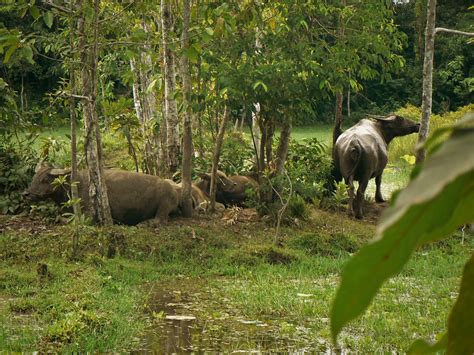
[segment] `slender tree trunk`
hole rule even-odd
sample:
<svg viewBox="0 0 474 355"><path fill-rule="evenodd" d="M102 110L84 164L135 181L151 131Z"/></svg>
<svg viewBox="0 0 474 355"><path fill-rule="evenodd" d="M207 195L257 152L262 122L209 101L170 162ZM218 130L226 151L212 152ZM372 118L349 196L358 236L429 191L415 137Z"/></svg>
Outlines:
<svg viewBox="0 0 474 355"><path fill-rule="evenodd" d="M162 39L163 39L165 88L165 98L166 102L165 109L165 116L167 127L167 167L170 175L177 171L178 165L179 139L177 103L174 97L176 86L174 55L170 48L172 26L171 17L170 0L161 0Z"/></svg>
<svg viewBox="0 0 474 355"><path fill-rule="evenodd" d="M266 135L265 154L266 152L266 161L269 162L273 161L273 140L275 128L275 124L274 120L272 120L268 122L266 129L267 130Z"/></svg>
<svg viewBox="0 0 474 355"><path fill-rule="evenodd" d="M252 128L251 126L253 141L254 145L258 148L260 147L261 141L260 131L258 122L260 118L259 119L260 109L260 104L258 104L260 103L254 104L255 111L252 111ZM259 174L264 171L263 170L262 157L260 157L260 153L258 149L256 149L255 164L257 166L257 170Z"/></svg>
<svg viewBox="0 0 474 355"><path fill-rule="evenodd" d="M414 48L416 56L416 59L418 63L420 62L423 48L423 28L425 27L425 23L426 16L425 11L425 6L426 0L416 0L414 12L415 12L415 23L416 43L414 44Z"/></svg>
<svg viewBox="0 0 474 355"><path fill-rule="evenodd" d="M334 147L337 139L342 132L343 114L342 112L343 108L343 100L344 96L343 92L344 90L342 88L336 92L335 122L333 132L333 147ZM337 41L340 43L345 43L345 28L343 19L342 12L341 12L338 19L338 37ZM342 7L347 6L347 0L342 0L341 3Z"/></svg>
<svg viewBox="0 0 474 355"><path fill-rule="evenodd" d="M190 0L183 0L183 28L182 39L183 43L182 70L182 75L184 103L185 108L184 113L183 136L183 148L182 171L182 194L181 198L182 204L182 212L184 217L192 217L193 213L192 198L192 183L191 179L192 171L192 154L193 150L192 139L192 118L191 95L192 86L191 79L189 61L186 55L190 46L189 33L190 11Z"/></svg>
<svg viewBox="0 0 474 355"><path fill-rule="evenodd" d="M152 125L154 116L153 111L156 105L156 98L154 97L154 93L148 93L147 89L150 83L148 76L144 74L145 68L143 68L142 56L139 56L140 62L138 66L135 58L130 58L130 63L131 71L134 77L132 87L135 111L139 122L140 122L140 129L143 140L143 159L144 171L149 174L156 175L158 167L157 146L158 138L155 137Z"/></svg>
<svg viewBox="0 0 474 355"><path fill-rule="evenodd" d="M425 150L422 146L428 137L430 118L432 107L432 80L433 70L434 48L436 14L436 0L428 0L427 17L425 36L425 47L423 71L423 83L422 106L422 118L420 124L420 129L418 139L418 145L419 147L416 153L416 164L423 162L425 157Z"/></svg>
<svg viewBox="0 0 474 355"><path fill-rule="evenodd" d="M291 118L289 115L285 115L285 116L280 135L280 139L276 154L275 161L275 174L278 175L282 174L287 157L288 153L289 143L291 132Z"/></svg>
<svg viewBox="0 0 474 355"><path fill-rule="evenodd" d="M351 97L351 92L350 85L347 92L347 103L346 101L347 109L347 116L349 120L351 116L351 101L350 103ZM341 131L342 129L342 124L341 126Z"/></svg>
<svg viewBox="0 0 474 355"><path fill-rule="evenodd" d="M74 96L77 94L76 83L76 73L75 71L76 67L75 62L76 56L72 55L69 71L70 89L69 103L70 115L70 125L71 147L71 176L70 180L71 186L71 195L72 199L77 201L79 199L78 186L78 177L77 150L77 128L76 105L76 100ZM70 33L69 40L71 53L75 53L74 40L76 33L76 22L71 14L69 18L70 24ZM82 213L80 203L75 203L73 206L73 210L76 220L80 218ZM71 1L70 8L72 13L78 5L74 6L74 2ZM73 253L76 251L76 246L77 242L75 237Z"/></svg>
<svg viewBox="0 0 474 355"><path fill-rule="evenodd" d="M335 118L335 122L333 132L333 146L334 146L337 139L342 132L342 128L343 116L342 112L343 102L343 95L342 91L336 93L336 97Z"/></svg>
<svg viewBox="0 0 474 355"><path fill-rule="evenodd" d="M220 157L225 131L226 126L228 122L230 114L230 110L226 104L224 111L224 115L221 123L219 129L216 139L213 157L211 173L210 194L210 211L215 211L217 180L216 182L218 168Z"/></svg>
<svg viewBox="0 0 474 355"><path fill-rule="evenodd" d="M246 113L245 105L244 108L243 112L241 116L239 130L241 133L243 130L244 125L245 121Z"/></svg>
<svg viewBox="0 0 474 355"><path fill-rule="evenodd" d="M260 167L263 172L266 169L268 161L265 161L265 150L267 138L267 129L266 131L267 122L265 121L269 120L262 117L261 118L258 123L259 123L259 127L261 134L260 144L259 151Z"/></svg>
<svg viewBox="0 0 474 355"><path fill-rule="evenodd" d="M204 154L204 150L203 145L204 140L202 126L202 111L203 111L201 95L202 86L201 67L201 58L199 56L197 66L197 84L198 100L198 104L199 108L197 114L195 122L197 124L198 140L198 156L203 158ZM199 9L199 4L197 6Z"/></svg>
<svg viewBox="0 0 474 355"><path fill-rule="evenodd" d="M96 104L97 98L97 70L98 54L97 50L98 42L98 32L99 0L93 0L93 20L91 24L92 30L92 42L88 43L85 31L85 9L83 5L82 10L82 15L80 19L80 39L79 50L81 54L81 67L82 84L83 108L85 131L85 139L86 161L88 169L89 182L90 210L93 220L102 225L108 225L112 224L112 220L104 176L102 157L102 151Z"/></svg>

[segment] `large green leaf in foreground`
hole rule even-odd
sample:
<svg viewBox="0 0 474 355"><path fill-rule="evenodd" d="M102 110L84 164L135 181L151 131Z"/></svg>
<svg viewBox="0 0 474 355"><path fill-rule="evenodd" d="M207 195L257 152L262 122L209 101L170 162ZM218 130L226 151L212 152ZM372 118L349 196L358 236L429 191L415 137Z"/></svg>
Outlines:
<svg viewBox="0 0 474 355"><path fill-rule="evenodd" d="M417 246L440 239L452 233L458 226L474 221L474 115L454 127L451 137L428 158L420 172L398 196L394 204L384 213L378 226L375 240L361 249L347 264L343 271L341 284L336 295L331 313L331 329L334 341L345 324L362 314L386 279L397 274L408 260ZM470 313L474 312L473 306Z"/></svg>
<svg viewBox="0 0 474 355"><path fill-rule="evenodd" d="M447 345L448 354L474 354L474 254L473 254L464 269L461 285L460 293L450 315L448 325L448 347Z"/></svg>

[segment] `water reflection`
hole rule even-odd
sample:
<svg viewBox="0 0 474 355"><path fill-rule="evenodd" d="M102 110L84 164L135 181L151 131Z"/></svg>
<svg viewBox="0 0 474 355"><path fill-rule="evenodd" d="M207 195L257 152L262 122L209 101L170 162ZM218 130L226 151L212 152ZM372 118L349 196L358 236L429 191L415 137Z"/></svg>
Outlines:
<svg viewBox="0 0 474 355"><path fill-rule="evenodd" d="M322 351L327 350L312 338L310 330L302 326L295 327L290 334L283 334L281 330L281 322L269 320L251 320L245 319L238 315L236 311L224 304L210 293L206 292L205 288L199 288L194 285L194 290L185 290L177 285L173 287L161 287L153 291L150 301L150 313L154 319L153 324L146 333L141 350L152 351L157 353L176 354L195 352L255 353L268 352L300 353L308 351ZM173 318L180 316L185 316L186 320L174 319L167 319L167 315Z"/></svg>

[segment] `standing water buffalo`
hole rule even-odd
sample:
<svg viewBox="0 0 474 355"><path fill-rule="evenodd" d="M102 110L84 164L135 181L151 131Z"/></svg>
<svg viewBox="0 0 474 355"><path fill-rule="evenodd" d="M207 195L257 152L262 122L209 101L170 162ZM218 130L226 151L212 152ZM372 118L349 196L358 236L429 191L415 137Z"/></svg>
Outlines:
<svg viewBox="0 0 474 355"><path fill-rule="evenodd" d="M177 209L179 200L179 194L170 183L156 176L119 170L105 170L105 181L107 188L112 217L115 222L128 225L134 225L144 221L150 220L154 222L164 222L168 220L169 213ZM60 169L54 169L43 165L37 169L31 185L23 194L32 201L50 199L59 204L68 200L67 192L61 187L54 188L51 184L56 177L70 174L70 170ZM87 172L83 170L78 172L78 189L82 204L86 211L90 208L90 201L88 192L89 186Z"/></svg>
<svg viewBox="0 0 474 355"><path fill-rule="evenodd" d="M362 203L364 198L364 194L369 180L375 177L376 187L376 191L375 198L376 202L384 202L381 192L381 182L382 174L388 159L387 155L388 145L393 138L418 132L420 125L412 121L399 116L394 115L386 118L376 118L375 120L363 119L357 124L347 130L337 138L333 151L333 156L335 167L339 172L349 186L349 205L357 218L362 218ZM357 193L354 199L354 180L359 182Z"/></svg>

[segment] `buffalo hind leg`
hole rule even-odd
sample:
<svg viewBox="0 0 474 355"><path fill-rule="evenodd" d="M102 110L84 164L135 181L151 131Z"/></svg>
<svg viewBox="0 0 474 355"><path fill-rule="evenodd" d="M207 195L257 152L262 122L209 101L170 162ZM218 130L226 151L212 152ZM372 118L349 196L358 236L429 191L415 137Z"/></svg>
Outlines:
<svg viewBox="0 0 474 355"><path fill-rule="evenodd" d="M355 199L354 204L354 209L355 217L358 219L362 219L363 215L362 210L364 199L365 191L367 187L368 183L368 179L364 178L359 181L359 185Z"/></svg>
<svg viewBox="0 0 474 355"><path fill-rule="evenodd" d="M379 175L375 177L376 189L375 200L377 203L381 203L385 202L381 192L381 188L382 174Z"/></svg>
<svg viewBox="0 0 474 355"><path fill-rule="evenodd" d="M354 204L355 194L355 190L354 186L353 177L351 176L346 179L345 180L346 185L348 185L348 189L349 201L348 200L349 211L352 211L354 214L355 212Z"/></svg>

